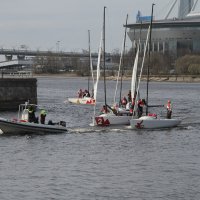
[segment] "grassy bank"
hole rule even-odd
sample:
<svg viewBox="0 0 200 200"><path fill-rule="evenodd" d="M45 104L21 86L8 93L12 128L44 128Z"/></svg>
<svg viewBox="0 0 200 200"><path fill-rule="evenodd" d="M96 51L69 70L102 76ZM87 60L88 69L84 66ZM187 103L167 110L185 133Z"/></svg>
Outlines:
<svg viewBox="0 0 200 200"><path fill-rule="evenodd" d="M200 75L151 75L150 77L150 81L154 81L163 82L163 81L168 82L200 82ZM74 73L60 73L58 74L33 74L33 77L37 78L38 77L63 77L70 78L81 77ZM108 80L116 80L117 77L115 76L109 76L105 78ZM125 76L124 75L123 80L131 80L131 76ZM142 76L142 80L146 80L146 76ZM87 78L86 75L85 78ZM102 80L102 77L101 78Z"/></svg>

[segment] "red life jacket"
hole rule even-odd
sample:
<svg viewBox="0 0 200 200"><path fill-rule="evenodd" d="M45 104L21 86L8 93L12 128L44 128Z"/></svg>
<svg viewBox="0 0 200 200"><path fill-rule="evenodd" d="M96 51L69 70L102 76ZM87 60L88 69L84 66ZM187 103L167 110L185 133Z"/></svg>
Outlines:
<svg viewBox="0 0 200 200"><path fill-rule="evenodd" d="M167 109L170 110L171 110L171 103L169 101L167 104Z"/></svg>

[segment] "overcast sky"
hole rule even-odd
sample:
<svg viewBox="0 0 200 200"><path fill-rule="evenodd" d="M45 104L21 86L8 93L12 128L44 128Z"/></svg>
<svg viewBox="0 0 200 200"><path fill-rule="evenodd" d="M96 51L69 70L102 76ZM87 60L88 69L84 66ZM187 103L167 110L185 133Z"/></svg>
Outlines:
<svg viewBox="0 0 200 200"><path fill-rule="evenodd" d="M88 49L88 30L91 30L91 47L92 51L97 52L103 20L103 7L107 6L106 15L106 41L107 51L111 51L115 49L121 49L124 31L123 24L125 24L126 16L128 13L129 17L128 23L134 23L136 18L137 11L140 10L143 15L151 15L151 6L153 2L156 4L154 14L156 18L161 18L166 14L173 0L91 0L1 0L0 13L0 48L12 48L19 49L21 45L26 45L28 49L35 50L49 50L54 51L58 49L57 41L59 41L59 50L68 52L71 51L82 51L82 49ZM129 38L127 38L127 46L130 46L131 43Z"/></svg>

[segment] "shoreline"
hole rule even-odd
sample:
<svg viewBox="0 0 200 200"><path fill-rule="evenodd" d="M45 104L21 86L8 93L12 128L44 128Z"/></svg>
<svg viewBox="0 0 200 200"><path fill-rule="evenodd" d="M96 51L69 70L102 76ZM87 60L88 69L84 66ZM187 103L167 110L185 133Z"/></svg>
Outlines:
<svg viewBox="0 0 200 200"><path fill-rule="evenodd" d="M150 76L150 81L157 82L181 82L196 83L200 83L200 75L154 75ZM79 76L75 74L63 73L65 74L33 74L32 77L35 78L47 78L51 77L58 78L62 77L63 78L87 78L87 76ZM112 80L114 81L118 78L115 76L107 76L106 79L108 80ZM123 80L127 81L131 80L131 76L125 76L124 75ZM144 81L146 80L146 77L144 75L141 80ZM99 78L102 79L102 78L103 77Z"/></svg>

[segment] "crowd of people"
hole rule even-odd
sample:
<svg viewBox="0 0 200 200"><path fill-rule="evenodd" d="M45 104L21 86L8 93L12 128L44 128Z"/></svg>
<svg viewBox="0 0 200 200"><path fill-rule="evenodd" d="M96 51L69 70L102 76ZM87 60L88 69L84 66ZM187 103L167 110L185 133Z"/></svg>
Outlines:
<svg viewBox="0 0 200 200"><path fill-rule="evenodd" d="M113 112L117 115L121 115L125 114L130 115L136 115L136 113L138 118L140 118L143 114L145 105L147 107L145 99L140 99L136 101L135 100L135 94L133 98L132 97L130 89L129 91L126 98L124 95L120 102L118 106L118 104L116 104L111 108L105 105L103 106L101 110L101 114L106 113ZM172 105L170 100L169 99L167 103L165 106L167 110L167 116L165 116L169 119L171 119L172 113ZM157 117L157 115L155 114L151 115L154 117ZM133 109L137 108L136 109L136 110Z"/></svg>
<svg viewBox="0 0 200 200"><path fill-rule="evenodd" d="M143 112L143 110L146 105L145 99L139 99L137 102L135 101L136 93L132 99L132 97L130 89L127 95L127 98L125 95L122 99L119 106L120 106L126 110L127 111L129 111L130 115L136 115L137 112L137 114L138 118L142 116ZM135 112L134 108L135 110L135 104L137 104L136 106L137 110Z"/></svg>

